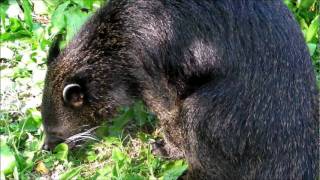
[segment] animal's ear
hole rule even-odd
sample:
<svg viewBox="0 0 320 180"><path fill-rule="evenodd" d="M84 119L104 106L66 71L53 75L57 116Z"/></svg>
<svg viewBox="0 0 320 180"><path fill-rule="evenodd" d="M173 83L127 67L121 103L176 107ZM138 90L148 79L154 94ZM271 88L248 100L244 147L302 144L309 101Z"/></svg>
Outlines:
<svg viewBox="0 0 320 180"><path fill-rule="evenodd" d="M63 38L61 34L59 34L55 36L53 40L52 44L49 49L47 61L48 64L52 62L59 56L60 52L60 48L59 46L60 42L62 39Z"/></svg>
<svg viewBox="0 0 320 180"><path fill-rule="evenodd" d="M82 87L78 84L69 84L64 87L62 95L64 103L68 106L72 107L73 108L78 108L82 106L84 101L84 95Z"/></svg>

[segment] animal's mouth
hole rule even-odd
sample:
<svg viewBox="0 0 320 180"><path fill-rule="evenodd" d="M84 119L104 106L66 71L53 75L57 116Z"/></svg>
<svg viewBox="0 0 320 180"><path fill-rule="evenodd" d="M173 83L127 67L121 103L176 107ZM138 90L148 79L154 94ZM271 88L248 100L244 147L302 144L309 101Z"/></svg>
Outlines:
<svg viewBox="0 0 320 180"><path fill-rule="evenodd" d="M98 141L98 139L95 134L95 130L99 128L101 126L97 126L86 130L85 130L79 133L73 135L65 139L58 137L50 135L47 135L47 137L43 146L43 149L46 150L52 150L56 147L55 146L61 143L65 143L68 145L69 149L74 149L80 146L85 142L91 140Z"/></svg>

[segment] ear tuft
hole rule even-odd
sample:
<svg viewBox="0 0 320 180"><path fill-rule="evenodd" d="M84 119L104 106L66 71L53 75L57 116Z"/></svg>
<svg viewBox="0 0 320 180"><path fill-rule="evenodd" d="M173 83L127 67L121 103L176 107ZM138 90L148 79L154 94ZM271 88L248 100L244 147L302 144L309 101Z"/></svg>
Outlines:
<svg viewBox="0 0 320 180"><path fill-rule="evenodd" d="M53 40L52 44L49 49L47 61L47 63L51 63L52 62L58 57L60 53L60 49L59 45L62 39L63 38L61 34L59 34L55 36Z"/></svg>
<svg viewBox="0 0 320 180"><path fill-rule="evenodd" d="M78 84L69 84L65 86L63 90L63 100L65 104L69 106L74 108L78 108L82 106L84 101L84 94L83 94L81 86Z"/></svg>

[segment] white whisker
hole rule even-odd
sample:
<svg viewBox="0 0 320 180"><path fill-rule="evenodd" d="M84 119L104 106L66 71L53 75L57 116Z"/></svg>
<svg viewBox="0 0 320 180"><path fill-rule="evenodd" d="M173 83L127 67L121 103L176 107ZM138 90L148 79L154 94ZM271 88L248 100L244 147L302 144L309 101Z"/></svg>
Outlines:
<svg viewBox="0 0 320 180"><path fill-rule="evenodd" d="M92 134L91 133L95 130L101 126L97 126L92 128L91 128L83 132L73 135L68 138L67 138L65 142L68 143L74 143L79 141L88 140L93 140L98 141L97 137Z"/></svg>

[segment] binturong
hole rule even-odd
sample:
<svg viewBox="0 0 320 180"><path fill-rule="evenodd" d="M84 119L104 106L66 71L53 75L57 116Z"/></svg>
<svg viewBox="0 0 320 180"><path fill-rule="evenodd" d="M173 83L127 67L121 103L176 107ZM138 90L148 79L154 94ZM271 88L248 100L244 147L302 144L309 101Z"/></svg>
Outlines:
<svg viewBox="0 0 320 180"><path fill-rule="evenodd" d="M291 179L315 179L319 173L319 106L318 91L310 56L300 29L293 16L281 0L125 0L112 0L93 15L62 52L54 45L50 51L42 105L42 114L46 137L44 148L51 149L58 143L69 140L77 134L89 131L114 116L118 107L131 105L136 99L141 99L151 111L155 113L163 130L166 145L172 149L167 152L179 152L187 159L189 166L186 179L238 179L278 180Z"/></svg>

